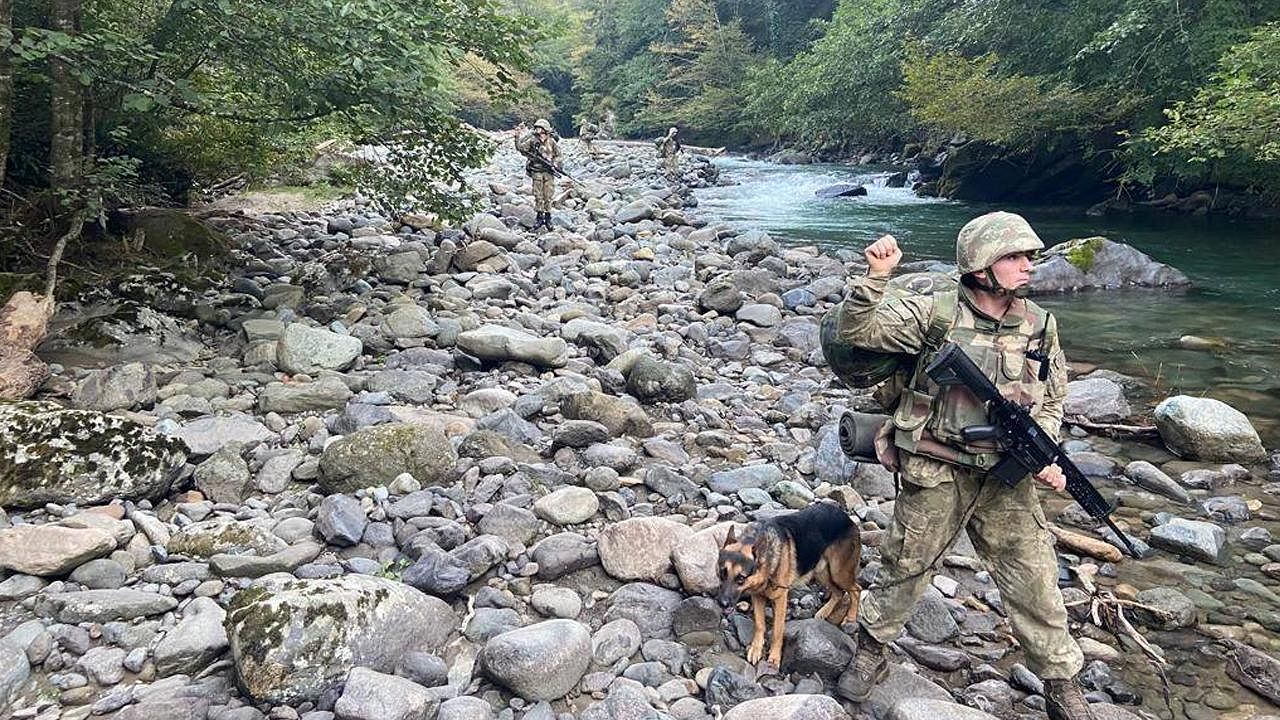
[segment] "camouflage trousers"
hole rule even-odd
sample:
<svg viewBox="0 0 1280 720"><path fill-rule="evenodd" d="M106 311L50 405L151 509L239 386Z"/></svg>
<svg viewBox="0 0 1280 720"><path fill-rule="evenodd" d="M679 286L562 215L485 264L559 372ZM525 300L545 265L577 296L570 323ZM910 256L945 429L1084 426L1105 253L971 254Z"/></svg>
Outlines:
<svg viewBox="0 0 1280 720"><path fill-rule="evenodd" d="M535 201L535 211L540 212L551 212L555 189L554 176L550 173L536 172L531 175L533 193Z"/></svg>
<svg viewBox="0 0 1280 720"><path fill-rule="evenodd" d="M1082 669L1083 655L1069 632L1063 598L1057 585L1058 569L1053 543L1031 477L1010 490L994 479L982 480L982 471L937 461L924 456L902 453L902 489L895 503L893 522L881 546L883 567L873 586L863 595L861 621L871 635L886 644L896 638L911 615L914 605L934 574L928 566L957 531L972 504L974 508L966 526L975 548L984 560L997 585L1015 637L1025 651L1028 667L1046 680L1072 678Z"/></svg>
<svg viewBox="0 0 1280 720"><path fill-rule="evenodd" d="M673 154L661 157L661 165L663 173L669 176L675 176L679 174L680 168L680 160L678 154Z"/></svg>

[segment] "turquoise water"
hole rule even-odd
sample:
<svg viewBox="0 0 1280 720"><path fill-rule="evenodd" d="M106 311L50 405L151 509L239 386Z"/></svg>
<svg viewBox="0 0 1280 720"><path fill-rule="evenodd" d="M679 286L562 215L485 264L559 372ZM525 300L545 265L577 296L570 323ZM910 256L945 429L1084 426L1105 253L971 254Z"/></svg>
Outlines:
<svg viewBox="0 0 1280 720"><path fill-rule="evenodd" d="M739 226L766 229L774 238L794 243L859 248L885 232L894 234L904 246L905 260L953 259L955 234L969 218L997 208L1023 213L1049 245L1073 238L1100 235L1128 244L1187 273L1196 285L1180 291L1140 290L1083 293L1036 298L1058 315L1068 356L1073 361L1095 364L1142 378L1151 390L1134 405L1179 393L1210 396L1229 403L1249 416L1268 447L1280 447L1280 224L1167 215L1087 217L1081 208L994 206L916 197L910 190L883 187L884 173L833 165L787 166L729 158L718 161L725 177L739 184L698 191L701 212ZM869 195L858 198L818 199L813 191L836 182L867 183ZM1186 334L1220 341L1221 347L1209 350L1184 349L1177 341Z"/></svg>

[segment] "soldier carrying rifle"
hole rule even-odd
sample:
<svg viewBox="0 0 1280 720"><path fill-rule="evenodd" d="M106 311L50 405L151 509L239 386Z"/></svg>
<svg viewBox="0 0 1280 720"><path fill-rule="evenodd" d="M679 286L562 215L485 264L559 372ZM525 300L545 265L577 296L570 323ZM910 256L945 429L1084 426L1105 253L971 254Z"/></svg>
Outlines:
<svg viewBox="0 0 1280 720"><path fill-rule="evenodd" d="M527 158L526 173L531 178L537 218L534 228L544 227L551 230L551 208L555 188L554 177L563 173L561 166L561 153L549 122L544 119L539 119L534 124L533 131L518 136L515 141L516 149Z"/></svg>

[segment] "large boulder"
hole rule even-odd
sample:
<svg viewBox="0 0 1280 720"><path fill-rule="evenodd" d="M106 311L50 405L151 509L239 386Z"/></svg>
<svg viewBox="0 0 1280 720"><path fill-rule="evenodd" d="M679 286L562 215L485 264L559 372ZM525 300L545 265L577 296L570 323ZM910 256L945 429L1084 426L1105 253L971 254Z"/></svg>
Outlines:
<svg viewBox="0 0 1280 720"><path fill-rule="evenodd" d="M0 506L15 508L37 507L47 503L93 505L116 499L153 499L164 495L187 458L180 442L123 418L86 410L66 410L51 402L21 402L0 406Z"/></svg>
<svg viewBox="0 0 1280 720"><path fill-rule="evenodd" d="M609 575L622 580L647 580L654 581L670 570L672 549L694 534L688 526L660 517L637 517L606 525L601 531L598 538L598 549L602 564Z"/></svg>
<svg viewBox="0 0 1280 720"><path fill-rule="evenodd" d="M75 406L82 409L106 412L114 410L149 407L156 402L158 391L156 379L151 368L140 363L129 363L100 370L91 371L77 389L73 399Z"/></svg>
<svg viewBox="0 0 1280 720"><path fill-rule="evenodd" d="M27 575L48 576L60 576L65 575L87 561L104 556L116 548L118 542L108 530L93 528L73 528L50 525L21 525L0 530L0 568Z"/></svg>
<svg viewBox="0 0 1280 720"><path fill-rule="evenodd" d="M1128 245L1111 241L1102 236L1065 241L1048 249L1032 269L1032 288L1034 293L1046 293L1097 288L1117 288L1130 286L1153 287L1170 287L1191 285L1189 278L1176 269L1157 261Z"/></svg>
<svg viewBox="0 0 1280 720"><path fill-rule="evenodd" d="M1151 546L1212 563L1220 562L1226 543L1226 533L1221 527L1209 522L1174 518L1167 523L1153 527L1148 540Z"/></svg>
<svg viewBox="0 0 1280 720"><path fill-rule="evenodd" d="M591 633L587 627L575 621L559 619L547 621L502 633L488 640L479 657L483 669L490 678L529 701L554 700L562 697L575 688L590 664L592 656Z"/></svg>
<svg viewBox="0 0 1280 720"><path fill-rule="evenodd" d="M372 486L388 485L401 473L409 473L425 487L446 483L453 477L457 455L447 437L438 428L414 423L397 423L364 428L344 437L325 448L320 460L320 484L325 494L346 493Z"/></svg>
<svg viewBox="0 0 1280 720"><path fill-rule="evenodd" d="M1171 450L1184 457L1206 461L1248 463L1263 462L1268 458L1256 431L1243 413L1218 400L1181 395L1168 398L1158 404L1154 412L1155 421L1162 439Z"/></svg>
<svg viewBox="0 0 1280 720"><path fill-rule="evenodd" d="M281 369L291 374L305 373L314 374L323 369L344 370L350 367L363 351L363 343L359 338L310 327L301 323L292 323L285 328L278 347L278 362Z"/></svg>
<svg viewBox="0 0 1280 720"><path fill-rule="evenodd" d="M236 673L241 687L255 700L283 704L317 701L322 694L336 687L354 666L391 674L406 651L437 652L457 627L457 618L447 603L396 581L365 575L348 575L328 580L302 580L286 574L274 574L259 579L235 596L228 607L227 627Z"/></svg>
<svg viewBox="0 0 1280 720"><path fill-rule="evenodd" d="M646 355L639 358L632 367L627 377L627 389L629 393L646 403L660 402L679 403L694 397L696 393L696 383L693 373L686 367L673 363L661 362Z"/></svg>
<svg viewBox="0 0 1280 720"><path fill-rule="evenodd" d="M567 344L562 338L540 338L526 332L498 325L489 324L458 334L457 347L478 359L498 362L511 360L530 364L539 367L554 368L563 367L567 361Z"/></svg>

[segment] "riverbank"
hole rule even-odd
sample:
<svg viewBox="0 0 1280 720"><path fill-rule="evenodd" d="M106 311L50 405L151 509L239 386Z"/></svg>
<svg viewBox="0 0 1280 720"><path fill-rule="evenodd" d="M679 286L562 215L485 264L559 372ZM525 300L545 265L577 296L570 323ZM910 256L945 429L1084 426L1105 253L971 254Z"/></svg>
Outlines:
<svg viewBox="0 0 1280 720"><path fill-rule="evenodd" d="M620 147L593 161L565 141L575 178L547 233L537 233L523 163L506 144L474 180L489 209L459 229L438 227L429 216L385 218L357 199L321 211L210 217L236 244L237 268L217 287L195 292L147 275L61 309L55 372L44 397L81 410L22 404L5 410L0 468L0 550L9 573L0 584L0 688L19 717L242 720L416 717L467 718L822 718L934 718L961 700L972 718L1037 716L1043 702L1007 631L996 589L964 539L953 550L894 653L893 673L866 704L847 703L839 681L853 649L850 636L813 616L821 601L813 589L794 592L781 675L743 660L752 623L744 610L725 617L713 599L716 551L731 526L827 497L858 516L868 545L863 581L879 568L874 546L892 513L893 480L882 468L849 462L838 451L833 423L845 407L868 407L869 397L834 385L816 346L818 320L862 268L854 253L782 246L763 232L709 224L688 187L714 183L714 166L688 157L681 188L662 179L651 147ZM1110 593L1169 611L1135 619L1167 655L1179 716L1247 718L1275 711L1274 684L1224 675L1223 652L1271 668L1249 645L1209 646L1205 636L1233 639L1274 654L1279 648L1280 492L1265 460L1245 466L1179 461L1160 449L1077 434L1069 448L1109 495L1122 499L1119 521L1158 549L1146 560L1094 561L1064 548L1074 598L1088 600L1082 575ZM1122 643L1075 616L1090 659L1089 688L1113 719L1160 712L1150 673ZM1089 533L1087 519L1046 495L1054 522ZM1194 537L1169 533L1190 521Z"/></svg>

